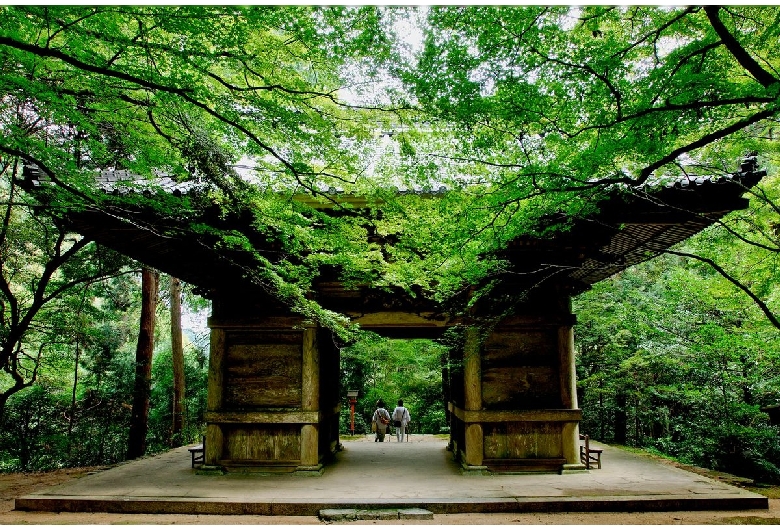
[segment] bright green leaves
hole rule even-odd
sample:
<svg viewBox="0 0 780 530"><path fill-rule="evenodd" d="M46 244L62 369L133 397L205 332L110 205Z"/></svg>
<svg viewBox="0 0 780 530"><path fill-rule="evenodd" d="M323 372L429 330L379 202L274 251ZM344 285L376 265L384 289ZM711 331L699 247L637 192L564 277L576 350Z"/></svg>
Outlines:
<svg viewBox="0 0 780 530"><path fill-rule="evenodd" d="M716 134L738 119L753 114L769 101L764 90L717 40L703 13L698 8L678 9L646 7L610 8L591 6L580 9L527 7L432 9L425 58L421 61L415 86L419 99L433 104L441 116L466 133L493 139L491 147L467 154L489 162L515 163L522 166L554 160L566 164L568 174L576 180L614 177L625 166L635 178L676 149L688 150L693 156L704 133ZM764 34L769 20L776 16L773 9L752 11L753 18L734 15L740 27L733 32L747 51L766 58L768 65L777 60L768 49L753 45L753 33ZM474 79L489 80L492 88L476 90ZM676 171L662 163L659 170ZM527 138L536 138L536 145L527 144ZM508 142L514 136L521 141Z"/></svg>
<svg viewBox="0 0 780 530"><path fill-rule="evenodd" d="M702 8L570 6L540 7L446 7L430 8L424 48L415 66L403 70L402 77L419 102L426 125L400 137L395 165L389 162L381 170L406 176L412 187L441 182L456 188L469 184L469 191L460 197L463 203L447 210L449 227L442 232L451 249L473 246L485 253L520 235L545 236L568 226L539 223L551 216L566 216L570 221L594 213L596 203L608 195L608 185L614 182L641 184L653 175L732 173L741 159L748 150L769 153L777 148L761 138L770 122L760 121L776 112L771 92L747 72L744 61L722 44ZM769 71L778 56L767 44L776 9L724 8L720 13L745 51L763 60ZM470 270L477 271L476 252L465 252ZM426 232L414 229L415 238ZM413 150L405 145L413 138Z"/></svg>
<svg viewBox="0 0 780 530"><path fill-rule="evenodd" d="M155 7L51 7L14 7L0 30L3 58L21 68L17 77L27 79L17 98L21 101L32 96L38 114L47 113L55 126L67 124L97 144L108 139L101 134L102 129L116 130L120 160L148 173L161 159L168 158L167 168L192 171L188 137L200 130L209 130L209 140L231 154L233 164L241 156L258 157L263 169L301 183L303 176L328 181L330 174L346 180L355 172L353 150L345 148L343 137L366 138L360 116L347 116L336 92L342 85L340 66L343 60L330 54L327 44L315 29L323 20L319 9L293 8L184 6L177 8ZM98 159L91 162L99 167L106 162ZM356 40L363 33L354 29ZM11 29L13 19L21 23ZM163 148L167 157L157 155Z"/></svg>
<svg viewBox="0 0 780 530"><path fill-rule="evenodd" d="M119 7L21 6L5 8L0 30L0 61L6 66L0 79L6 97L2 100L0 152L40 165L47 175L76 196L58 193L55 207L67 209L73 201L103 203L91 184L96 170L117 168L152 177L159 170L181 181L194 180L209 183L208 194L192 203L159 192L148 197L140 193L109 199L129 212L154 212L161 218L188 219L187 207L220 209L222 220L254 211L250 225L222 233L215 227L193 226L194 234L204 233L221 238L215 248L257 255L263 283L297 304L321 265L345 263L352 278L367 279L358 272L377 260L366 247L365 229L355 222L342 222L303 210L289 199L293 191L315 194L333 187L367 186L359 177L369 164L376 118L382 111L353 109L340 99L339 90L353 82L344 62L382 46L381 16L375 8L334 8L245 6ZM286 256L273 263L263 259L251 232L264 234L281 245ZM253 169L234 168L239 160Z"/></svg>
<svg viewBox="0 0 780 530"><path fill-rule="evenodd" d="M777 8L719 8L718 16L740 47L726 46L702 8L570 6L487 6L412 8L275 6L5 6L0 27L0 86L7 95L0 103L0 152L39 162L83 201L98 200L87 184L93 169L120 168L150 176L159 169L179 179L209 182L209 199L225 218L250 212L248 229L224 233L223 247L261 253L250 232L268 236L282 248L281 259L263 264L284 289L302 294L324 266L340 269L344 281L425 291L442 300L503 268L485 257L520 235L546 236L591 213L611 182L641 183L655 173L730 173L745 150L776 151L771 122L755 118L775 116L776 90L757 81L739 48L771 72L780 68L775 47ZM345 214L341 209L315 211L290 201L293 196L307 204L348 195L381 206L382 216ZM190 203L169 201L160 196L117 200L168 216L182 215ZM414 25L427 15L423 46L415 56ZM426 193L446 185L449 193L424 199L391 191ZM551 215L568 220L552 225L544 223Z"/></svg>

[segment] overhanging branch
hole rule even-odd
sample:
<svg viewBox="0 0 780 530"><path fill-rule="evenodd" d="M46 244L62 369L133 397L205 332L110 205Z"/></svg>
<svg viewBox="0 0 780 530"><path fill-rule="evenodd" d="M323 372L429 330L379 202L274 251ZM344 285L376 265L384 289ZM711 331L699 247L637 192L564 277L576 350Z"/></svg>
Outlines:
<svg viewBox="0 0 780 530"><path fill-rule="evenodd" d="M780 321L762 300L746 286L741 282L729 274L721 267L711 259L694 254L669 250L664 250L665 253L693 259L700 261L709 265L724 278L744 292L752 299L765 315L775 328L780 329Z"/></svg>
<svg viewBox="0 0 780 530"><path fill-rule="evenodd" d="M740 44L731 32L728 30L719 17L720 6L705 6L704 10L713 28L721 39L726 47L743 68L749 72L763 87L768 87L779 82L778 79L762 68L744 48Z"/></svg>

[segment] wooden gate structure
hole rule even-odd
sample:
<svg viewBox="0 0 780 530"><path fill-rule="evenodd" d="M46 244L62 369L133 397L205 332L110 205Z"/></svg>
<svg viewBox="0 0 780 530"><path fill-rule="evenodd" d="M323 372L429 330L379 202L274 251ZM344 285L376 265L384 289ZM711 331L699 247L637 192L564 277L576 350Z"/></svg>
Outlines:
<svg viewBox="0 0 780 530"><path fill-rule="evenodd" d="M584 470L578 454L580 410L577 403L571 298L595 283L634 264L646 260L711 225L727 213L748 206L742 194L765 175L750 158L729 179L680 179L652 191L617 194L600 204L599 213L548 239L523 238L511 242L500 254L513 265L497 282L489 297L456 314L448 314L432 301L363 287L348 289L334 275L323 271L311 294L322 306L345 314L363 327L391 337L437 337L450 326L460 329L462 347L452 352L443 377L451 435L449 447L466 472L572 472ZM140 207L129 213L127 204L116 208L108 201L100 207L68 212L63 218L72 230L197 287L212 302L205 468L308 474L321 474L326 457L339 449L339 351L328 331L290 311L247 278L251 271L242 255L215 251L215 240L182 232L180 219L154 217ZM21 184L44 202L50 182L37 167L26 166ZM219 227L245 222L240 215L227 219L207 208L192 214ZM100 176L106 192L132 176L121 172L105 172Z"/></svg>

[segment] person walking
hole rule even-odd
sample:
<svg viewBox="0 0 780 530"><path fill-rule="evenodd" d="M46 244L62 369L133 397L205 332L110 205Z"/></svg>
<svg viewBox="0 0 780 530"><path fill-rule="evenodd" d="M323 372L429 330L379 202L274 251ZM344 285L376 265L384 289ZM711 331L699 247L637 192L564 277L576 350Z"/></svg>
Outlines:
<svg viewBox="0 0 780 530"><path fill-rule="evenodd" d="M386 431L391 421L390 414L385 408L385 402L381 399L376 402L376 409L372 418L372 422L376 423L376 431L375 442L384 442Z"/></svg>
<svg viewBox="0 0 780 530"><path fill-rule="evenodd" d="M398 443L403 441L406 428L411 419L408 409L403 406L403 399L398 399L398 405L394 410L392 417L397 439Z"/></svg>

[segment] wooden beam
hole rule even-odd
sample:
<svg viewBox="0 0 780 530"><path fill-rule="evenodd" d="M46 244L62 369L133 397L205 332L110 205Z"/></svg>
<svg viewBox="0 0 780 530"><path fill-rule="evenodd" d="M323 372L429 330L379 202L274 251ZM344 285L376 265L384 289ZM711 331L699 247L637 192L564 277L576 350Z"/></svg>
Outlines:
<svg viewBox="0 0 780 530"><path fill-rule="evenodd" d="M322 416L319 412L313 411L266 411L232 412L206 412L204 420L210 423L229 424L227 423L248 424L316 424L321 421Z"/></svg>
<svg viewBox="0 0 780 530"><path fill-rule="evenodd" d="M514 422L579 422L582 418L582 413L581 409L551 409L529 410L490 410L474 411L464 410L454 405L450 405L450 410L455 416L465 423L491 423Z"/></svg>

